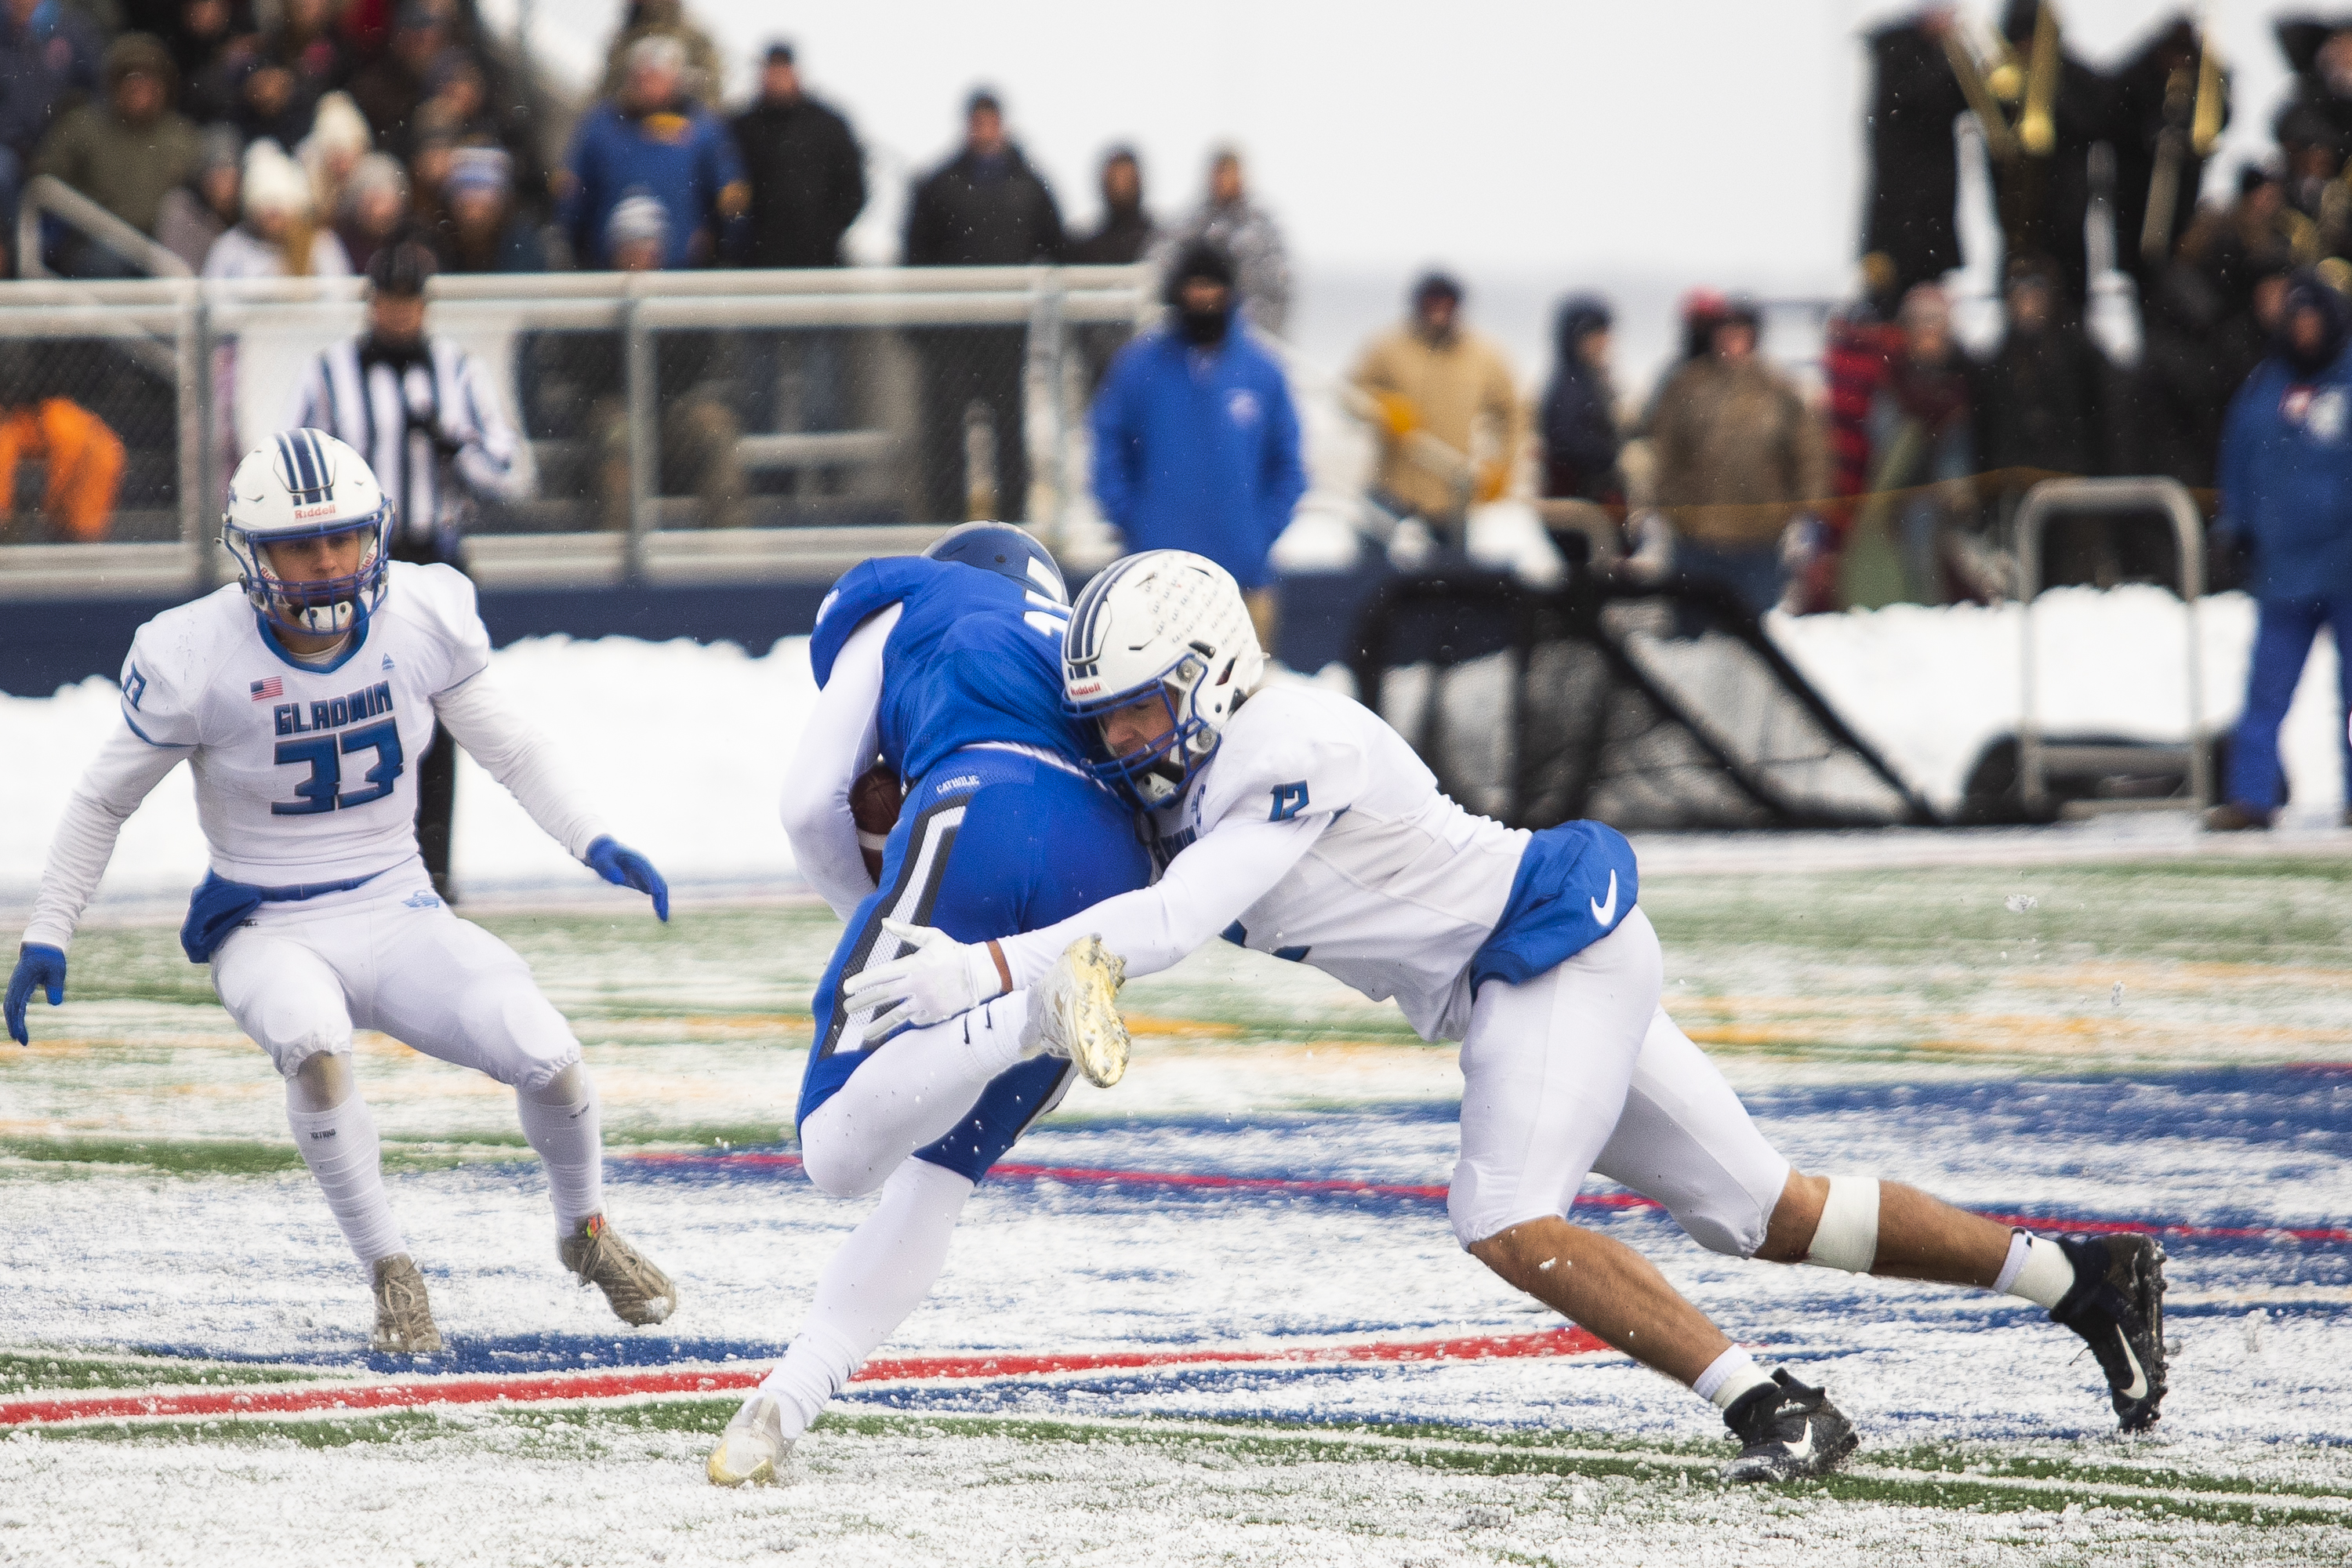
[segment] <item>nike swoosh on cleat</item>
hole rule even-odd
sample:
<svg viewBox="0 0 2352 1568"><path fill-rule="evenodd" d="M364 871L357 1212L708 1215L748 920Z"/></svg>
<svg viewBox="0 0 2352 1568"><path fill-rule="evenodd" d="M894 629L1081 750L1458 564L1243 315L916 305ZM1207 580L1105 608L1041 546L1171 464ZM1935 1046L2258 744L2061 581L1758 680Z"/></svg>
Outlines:
<svg viewBox="0 0 2352 1568"><path fill-rule="evenodd" d="M1810 1460L1815 1453L1814 1431L1809 1419L1804 1426L1801 1442L1792 1445L1784 1445L1784 1449L1790 1459L1799 1462Z"/></svg>
<svg viewBox="0 0 2352 1568"><path fill-rule="evenodd" d="M2145 1373L2133 1352L2127 1337L2118 1330L2118 1339L2124 1355L2132 1369L2133 1378L2131 1384L2122 1391L2126 1399L2137 1400L2146 1396L2149 1387Z"/></svg>
<svg viewBox="0 0 2352 1568"><path fill-rule="evenodd" d="M1606 928L1613 922L1617 910L1618 882L1616 874L1612 868L1610 874L1605 903L1598 900L1589 900L1591 915L1601 927Z"/></svg>

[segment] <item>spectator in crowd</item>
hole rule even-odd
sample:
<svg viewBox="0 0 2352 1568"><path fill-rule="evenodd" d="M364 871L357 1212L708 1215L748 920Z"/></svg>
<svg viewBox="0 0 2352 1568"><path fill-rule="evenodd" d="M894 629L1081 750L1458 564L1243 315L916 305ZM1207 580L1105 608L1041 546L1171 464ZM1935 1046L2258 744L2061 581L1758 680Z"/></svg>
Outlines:
<svg viewBox="0 0 2352 1568"><path fill-rule="evenodd" d="M2217 347L2234 312L2221 270L2230 269L2251 280L2256 268L2270 270L2286 264L2283 254L2266 249L2254 258L2231 259L2231 215L2209 209L2197 215L2143 300L2143 350L2117 409L2116 453L2122 471L2170 477L2196 490L2211 488L2225 408L2234 386L2224 382L2217 360Z"/></svg>
<svg viewBox="0 0 2352 1568"><path fill-rule="evenodd" d="M2296 19L2281 21L2276 26L2277 37L2294 76L2290 95L2273 123L2275 139L2290 152L2299 146L2317 145L2326 149L2339 165L2352 156L2352 25L2343 20Z"/></svg>
<svg viewBox="0 0 2352 1568"><path fill-rule="evenodd" d="M1938 279L1961 264L1958 219L1958 155L1952 125L1969 106L1945 49L1954 18L1949 8L1932 7L1873 30L1864 40L1872 61L1871 100L1865 119L1867 161L1863 250L1884 258L1892 275L1879 292L1891 302L1912 287Z"/></svg>
<svg viewBox="0 0 2352 1568"><path fill-rule="evenodd" d="M735 144L722 122L684 92L685 53L676 37L657 33L639 38L629 47L627 72L620 97L599 103L582 118L569 153L560 216L581 265L621 268L604 244L612 216L625 196L642 192L663 203L669 251L661 264L668 268L707 265L718 255L722 226L744 214L749 197Z"/></svg>
<svg viewBox="0 0 2352 1568"><path fill-rule="evenodd" d="M171 25L160 30L173 57L177 78L187 96L187 111L203 123L227 118L227 105L206 96L207 85L216 79L215 68L223 58L237 47L252 47L258 30L250 0L182 0L170 6Z"/></svg>
<svg viewBox="0 0 2352 1568"><path fill-rule="evenodd" d="M1416 282L1411 296L1408 320L1372 340L1351 374L1351 383L1376 411L1381 447L1374 489L1381 504L1401 515L1417 516L1445 530L1460 530L1470 504L1496 500L1508 490L1522 453L1528 417L1511 367L1498 344L1461 323L1464 288L1444 272L1430 272Z"/></svg>
<svg viewBox="0 0 2352 1568"><path fill-rule="evenodd" d="M319 100L310 131L292 151L311 179L313 210L321 214L337 214L342 209L345 189L360 160L373 152L373 141L364 118L347 93L330 92ZM364 272L365 261L354 256L354 266Z"/></svg>
<svg viewBox="0 0 2352 1568"><path fill-rule="evenodd" d="M1132 265L1145 258L1157 240L1159 231L1144 206L1142 179L1139 157L1131 148L1123 145L1112 147L1103 158L1098 178L1104 216L1095 231L1071 244L1066 258L1076 265ZM1089 398L1095 396L1113 359L1133 334L1128 324L1118 322L1086 322L1072 329Z"/></svg>
<svg viewBox="0 0 2352 1568"><path fill-rule="evenodd" d="M547 175L530 126L518 115L502 113L489 96L490 79L478 59L454 47L437 57L427 74L427 97L413 121L413 139L416 145L436 135L446 139L454 147L476 146L497 147L508 154L510 184L519 205L543 215Z"/></svg>
<svg viewBox="0 0 2352 1568"><path fill-rule="evenodd" d="M509 159L502 148L467 147L456 150L444 188L445 217L436 234L443 270L454 273L521 273L546 271L544 250L537 228L515 212Z"/></svg>
<svg viewBox="0 0 2352 1568"><path fill-rule="evenodd" d="M1563 302L1555 316L1553 375L1540 405L1543 470L1542 493L1546 498L1578 500L1622 508L1625 484L1618 467L1622 441L1616 420L1616 395L1609 366L1613 316L1608 302L1594 295L1576 295Z"/></svg>
<svg viewBox="0 0 2352 1568"><path fill-rule="evenodd" d="M2286 794L2276 740L2315 634L2326 624L2339 648L2352 647L2352 355L2347 353L2347 321L2344 299L2314 273L2303 272L2288 285L2277 348L2239 391L2229 410L2221 458L2221 530L2242 542L2252 557L2248 590L2257 601L2258 616L2244 706L2229 749L2226 802L2208 815L2208 826L2220 831L2270 826ZM2352 658L2340 657L2336 738L2346 740L2347 705L2352 705ZM2352 746L2347 746L2344 779L2352 791Z"/></svg>
<svg viewBox="0 0 2352 1568"><path fill-rule="evenodd" d="M334 32L334 0L278 0L278 22L262 35L258 52L289 70L297 79L299 92L315 101L340 86L351 73L351 56Z"/></svg>
<svg viewBox="0 0 2352 1568"><path fill-rule="evenodd" d="M371 267L375 256L412 227L410 180L397 161L383 153L369 153L354 165L335 214L334 230L352 268L362 272Z"/></svg>
<svg viewBox="0 0 2352 1568"><path fill-rule="evenodd" d="M79 13L49 0L0 0L0 251L13 258L17 203L37 148L58 116L98 89L101 46L98 30Z"/></svg>
<svg viewBox="0 0 2352 1568"><path fill-rule="evenodd" d="M528 449L508 418L494 382L479 363L454 342L425 333L426 287L436 268L431 251L415 240L383 247L369 265L368 322L363 335L329 346L310 363L282 418L282 427L323 429L364 454L395 511L392 559L463 567L462 538L478 499L517 500L532 489ZM418 764L417 832L423 858L436 891L448 900L450 835L454 806L455 749L437 723L431 748Z"/></svg>
<svg viewBox="0 0 2352 1568"><path fill-rule="evenodd" d="M1831 498L1822 513L1823 529L1817 548L1787 563L1792 578L1787 598L1796 614L1823 613L1842 608L1844 555L1869 478L1872 460L1871 416L1890 365L1901 344L1901 331L1895 320L1900 296L1895 285L1901 269L1885 252L1870 251L1861 259L1859 291L1832 312L1823 331L1822 372L1825 387L1825 430L1830 458Z"/></svg>
<svg viewBox="0 0 2352 1568"><path fill-rule="evenodd" d="M2051 147L2042 153L2028 148L2015 157L1993 160L1990 168L2009 253L2045 255L2055 262L2065 283L2069 313L2080 313L2088 299L2089 270L2085 227L2092 195L2090 166L2093 146L2108 139L2108 84L2100 72L2083 62L2063 40L2058 49L2058 68L2051 95ZM2003 36L2018 60L2031 62L2042 8L2053 0L2007 0L2000 26Z"/></svg>
<svg viewBox="0 0 2352 1568"><path fill-rule="evenodd" d="M204 277L233 279L350 276L352 270L342 245L332 230L319 226L313 215L308 174L276 142L264 140L247 148L242 174L243 219L217 241L205 261Z"/></svg>
<svg viewBox="0 0 2352 1568"><path fill-rule="evenodd" d="M428 96L427 77L436 60L451 44L450 30L442 14L425 0L406 0L397 10L386 48L351 77L346 88L381 142L397 156L410 149L415 116Z"/></svg>
<svg viewBox="0 0 2352 1568"><path fill-rule="evenodd" d="M2106 364L2077 321L2064 312L2062 279L2053 266L2040 258L2020 257L2009 263L2003 297L2005 325L2000 341L1975 372L1974 416L1978 466L1995 488L1993 497L2005 519L2032 483L2053 476L2085 476L2105 473L2102 411ZM2047 582L2095 581L2096 567L2081 553L2097 542L2074 532L2071 525L2105 520L2060 517L2046 536Z"/></svg>
<svg viewBox="0 0 2352 1568"><path fill-rule="evenodd" d="M615 99L625 91L630 69L629 55L635 44L647 37L667 37L677 43L682 52L683 92L701 102L713 105L720 100L724 87L723 67L716 46L708 33L685 16L682 0L628 0L623 26L608 48L604 75L599 90L601 98Z"/></svg>
<svg viewBox="0 0 2352 1568"><path fill-rule="evenodd" d="M420 126L405 165L409 205L405 224L422 233L437 233L445 218L444 192L457 150L456 139L428 122Z"/></svg>
<svg viewBox="0 0 2352 1568"><path fill-rule="evenodd" d="M172 108L173 68L163 43L147 34L131 33L118 37L105 56L106 99L79 106L60 118L40 147L36 170L61 180L144 234L155 236L165 195L194 174L201 154L197 129ZM59 269L70 276L91 277L141 275L146 270L134 258L119 256L92 241L76 244Z"/></svg>
<svg viewBox="0 0 2352 1568"><path fill-rule="evenodd" d="M1157 258L1163 271L1193 243L1202 240L1215 245L1234 259L1243 310L1257 329L1278 339L1286 322L1293 286L1283 237L1271 215L1249 197L1239 150L1228 147L1213 153L1208 172L1208 193L1202 205L1162 237Z"/></svg>
<svg viewBox="0 0 2352 1568"><path fill-rule="evenodd" d="M1275 597L1269 553L1306 489L1299 424L1282 368L1236 319L1235 276L1232 261L1210 243L1198 242L1178 259L1167 284L1171 320L1127 345L1114 363L1092 407L1093 489L1105 517L1121 531L1127 552L1178 548L1205 554L1230 572L1244 592L1262 647L1273 649Z"/></svg>
<svg viewBox="0 0 2352 1568"><path fill-rule="evenodd" d="M13 369L0 375L0 535L5 535L16 508L16 485L20 463L39 460L46 469L41 510L49 541L60 542L96 542L108 537L125 461L125 445L101 417L63 396L25 397L26 378Z"/></svg>
<svg viewBox="0 0 2352 1568"><path fill-rule="evenodd" d="M841 267L843 237L866 204L864 153L846 121L835 109L803 93L792 46L781 42L770 45L762 62L760 98L733 121L731 129L748 184L750 221L748 264L753 267L797 268Z"/></svg>
<svg viewBox="0 0 2352 1568"><path fill-rule="evenodd" d="M223 57L204 89L203 97L222 106L225 116L249 142L267 138L290 149L309 133L317 101L306 96L294 71L252 49L239 49Z"/></svg>
<svg viewBox="0 0 2352 1568"><path fill-rule="evenodd" d="M1938 285L1922 282L1906 292L1896 318L1901 338L1873 405L1871 499L1863 509L1860 535L1846 553L1846 598L1855 605L1874 606L1898 598L1915 604L1939 605L1955 597L1949 535L1966 505L1965 481L1974 470L1969 369L1952 335L1948 303ZM1872 573L1871 551L1889 525L1899 575Z"/></svg>
<svg viewBox="0 0 2352 1568"><path fill-rule="evenodd" d="M979 516L1026 517L1029 480L1024 403L1026 331L1019 327L924 328L915 337L923 363L923 498L926 521L958 521ZM967 100L965 142L953 157L917 182L911 193L903 238L903 259L908 266L1002 266L1061 261L1067 247L1059 210L1049 189L1008 134L1001 101L984 88ZM986 428L993 457L986 478L967 461L967 428L975 422Z"/></svg>
<svg viewBox="0 0 2352 1568"><path fill-rule="evenodd" d="M211 247L240 216L242 142L233 124L216 123L201 132L196 171L188 180L166 193L159 205L156 237L194 272L201 271Z"/></svg>
<svg viewBox="0 0 2352 1568"><path fill-rule="evenodd" d="M1827 453L1821 423L1794 383L1765 363L1758 351L1760 316L1752 303L1734 300L1713 330L1710 351L1675 369L1656 397L1651 432L1658 502L1675 530L1675 567L1688 583L1720 586L1753 613L1761 614L1777 605L1783 592L1781 537L1790 525L1807 518L1827 486Z"/></svg>
<svg viewBox="0 0 2352 1568"><path fill-rule="evenodd" d="M2167 262L2172 243L2194 214L2208 160L2185 134L2194 102L2202 46L2198 26L2185 14L2158 26L2138 50L2105 75L2103 136L2114 156L2110 204L2117 264L2145 284ZM2230 95L2230 72L2217 65L2221 123L2227 123ZM2159 233L2147 232L2152 203ZM2170 189L2158 189L2169 171ZM2143 254L2144 238L2154 247Z"/></svg>
<svg viewBox="0 0 2352 1568"><path fill-rule="evenodd" d="M1141 260L1153 246L1158 231L1144 205L1144 187L1139 157L1132 148L1123 145L1112 147L1104 156L1099 172L1099 186L1104 216L1095 231L1072 244L1067 259L1077 265L1129 265Z"/></svg>
<svg viewBox="0 0 2352 1568"><path fill-rule="evenodd" d="M699 521L708 528L745 526L747 489L738 447L742 429L734 410L736 365L730 333L669 331L658 334L656 345L656 403L659 411L657 496L687 480L700 501ZM586 437L604 528L626 531L631 518L629 431L623 342L619 332L558 331L538 334L530 343L526 404L532 434ZM631 195L615 205L598 249L622 272L658 271L672 250L667 205L649 195Z"/></svg>

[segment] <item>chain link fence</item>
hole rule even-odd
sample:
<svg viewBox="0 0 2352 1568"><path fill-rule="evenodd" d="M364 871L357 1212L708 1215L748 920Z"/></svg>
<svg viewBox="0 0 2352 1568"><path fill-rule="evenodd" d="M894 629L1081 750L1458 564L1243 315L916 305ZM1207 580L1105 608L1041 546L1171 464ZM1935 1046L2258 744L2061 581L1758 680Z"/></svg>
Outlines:
<svg viewBox="0 0 2352 1568"><path fill-rule="evenodd" d="M854 542L836 531L994 517L1023 521L1056 542L1083 536L1094 521L1085 479L1085 407L1102 363L1150 311L1152 292L1137 268L1007 268L447 276L433 282L426 329L472 353L530 449L536 480L528 495L468 500L471 553L508 583L730 579L754 562L772 576L803 555L819 572ZM226 568L213 544L226 473L241 453L280 426L309 363L324 348L365 331L364 287L354 279L207 280L156 279L121 282L34 281L0 287L0 599L167 591L220 581Z"/></svg>

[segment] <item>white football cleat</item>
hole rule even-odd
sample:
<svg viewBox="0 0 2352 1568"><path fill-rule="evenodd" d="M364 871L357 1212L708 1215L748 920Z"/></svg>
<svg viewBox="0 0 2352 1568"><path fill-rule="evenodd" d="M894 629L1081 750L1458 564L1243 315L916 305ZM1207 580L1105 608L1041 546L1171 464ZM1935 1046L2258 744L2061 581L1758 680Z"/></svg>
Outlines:
<svg viewBox="0 0 2352 1568"><path fill-rule="evenodd" d="M1105 948L1099 937L1091 935L1070 943L1044 979L1030 990L1028 1018L1020 1038L1027 1055L1056 1055L1073 1059L1090 1082L1107 1088L1118 1083L1127 1068L1131 1045L1114 999L1124 980L1125 959Z"/></svg>
<svg viewBox="0 0 2352 1568"><path fill-rule="evenodd" d="M432 1316L426 1287L410 1255L404 1253L376 1260L372 1268L372 1283L375 1307L375 1322L369 1344L377 1352L414 1355L434 1355L443 1351L443 1340Z"/></svg>
<svg viewBox="0 0 2352 1568"><path fill-rule="evenodd" d="M782 1436L780 1406L772 1397L756 1391L730 1421L706 1462L707 1476L712 1484L730 1488L748 1484L772 1485L778 1483L777 1472L793 1447L793 1440Z"/></svg>

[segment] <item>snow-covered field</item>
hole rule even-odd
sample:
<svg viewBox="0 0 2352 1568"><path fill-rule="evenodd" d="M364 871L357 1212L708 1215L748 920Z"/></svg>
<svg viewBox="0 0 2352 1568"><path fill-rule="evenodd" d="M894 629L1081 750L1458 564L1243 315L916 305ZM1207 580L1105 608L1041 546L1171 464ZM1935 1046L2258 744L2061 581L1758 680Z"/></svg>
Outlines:
<svg viewBox="0 0 2352 1568"><path fill-rule="evenodd" d="M1311 972L1223 947L1129 990L1139 1058L1118 1089L1078 1092L974 1199L944 1279L770 1493L716 1493L698 1467L739 1385L783 1348L829 1250L864 1210L814 1194L780 1142L808 1035L807 994L838 928L812 908L683 909L670 927L592 909L488 915L576 1024L607 1100L612 1214L679 1278L681 1310L659 1330L625 1330L558 1270L542 1189L502 1090L372 1037L359 1057L402 1214L451 1343L441 1375L704 1373L711 1393L262 1417L227 1412L24 1427L0 1438L0 1563L562 1563L879 1562L1817 1563L1823 1552L1925 1563L2337 1562L2352 1510L2352 861L2300 858L1916 868L1904 873L1664 872L1643 889L1667 946L1669 1005L1725 1066L1767 1132L1801 1165L1906 1178L1990 1212L2164 1226L2175 1389L2151 1437L2116 1440L2090 1358L2033 1310L1988 1295L1725 1260L1599 1185L1585 1216L1642 1249L1735 1334L1832 1387L1870 1445L1853 1475L1790 1493L1726 1493L1711 1479L1727 1446L1709 1410L1608 1351L1427 1357L1430 1342L1506 1348L1558 1325L1458 1251L1438 1197L1454 1159L1452 1057ZM157 923L86 932L67 1009L35 1008L36 1048L0 1060L0 1433L26 1400L401 1380L412 1368L363 1352L367 1294L285 1136L278 1086Z"/></svg>
<svg viewBox="0 0 2352 1568"><path fill-rule="evenodd" d="M799 887L773 806L813 691L803 639L787 639L756 658L735 646L556 638L525 641L495 655L494 675L576 763L621 837L650 855L677 887L699 895L772 892ZM1906 607L1773 621L1774 637L1860 732L1939 807L1956 804L1967 771L1989 740L2014 730L2021 706L2019 607ZM2054 590L2037 604L2042 722L2053 733L2102 731L2155 740L2186 733L2186 619L2179 601L2153 587ZM114 689L95 678L47 699L0 698L0 910L28 904L50 831L83 764L117 718ZM594 896L586 875L533 826L513 800L461 755L455 864L472 895ZM128 824L100 901L117 909L166 910L203 874L205 860L185 772L169 777ZM2284 736L2286 764L2296 787L2288 820L2307 826L2334 821L2344 802L2335 711L2336 658L2324 638L2306 670ZM2253 611L2242 595L2216 595L2199 609L2206 725L2230 722L2239 710Z"/></svg>

